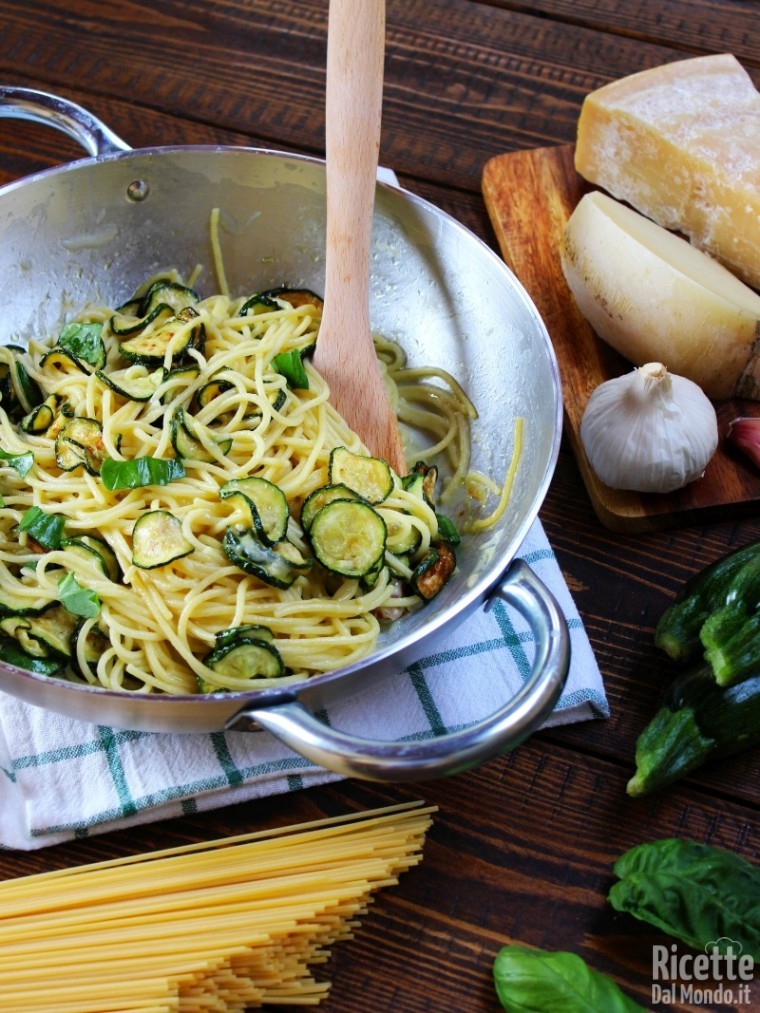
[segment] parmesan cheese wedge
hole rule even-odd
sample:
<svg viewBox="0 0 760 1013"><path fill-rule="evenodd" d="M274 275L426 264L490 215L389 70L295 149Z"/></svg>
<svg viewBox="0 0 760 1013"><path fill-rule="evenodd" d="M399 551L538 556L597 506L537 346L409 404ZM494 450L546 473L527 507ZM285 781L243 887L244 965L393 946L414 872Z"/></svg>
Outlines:
<svg viewBox="0 0 760 1013"><path fill-rule="evenodd" d="M575 159L576 170L585 178L667 228L685 233L693 244L714 256L750 285L760 289L760 94L739 62L729 53L673 62L617 80L586 96L579 118Z"/></svg>
<svg viewBox="0 0 760 1013"><path fill-rule="evenodd" d="M567 222L560 253L563 272L579 309L597 334L637 367L654 360L663 363L671 373L687 377L699 385L712 400L736 396L760 400L760 296L720 264L679 237L600 191L584 195Z"/></svg>

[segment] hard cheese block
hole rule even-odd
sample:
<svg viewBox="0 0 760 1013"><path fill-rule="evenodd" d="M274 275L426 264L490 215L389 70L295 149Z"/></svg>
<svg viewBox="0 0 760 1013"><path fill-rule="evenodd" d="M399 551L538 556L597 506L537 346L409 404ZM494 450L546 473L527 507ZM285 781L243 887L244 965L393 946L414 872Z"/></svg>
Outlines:
<svg viewBox="0 0 760 1013"><path fill-rule="evenodd" d="M750 285L760 288L760 95L745 70L731 54L721 54L670 63L618 80L586 96L578 125L575 167L586 180L601 187L665 227L685 233L694 245L714 256Z"/></svg>

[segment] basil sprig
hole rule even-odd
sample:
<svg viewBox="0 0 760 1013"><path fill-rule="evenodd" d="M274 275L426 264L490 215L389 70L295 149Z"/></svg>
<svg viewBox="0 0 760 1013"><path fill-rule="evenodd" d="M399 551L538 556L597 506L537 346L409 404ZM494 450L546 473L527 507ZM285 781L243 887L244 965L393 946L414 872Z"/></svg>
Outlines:
<svg viewBox="0 0 760 1013"><path fill-rule="evenodd" d="M498 998L507 1013L543 1013L560 1010L564 1013L644 1013L643 1008L627 997L612 979L588 966L583 959L573 953L562 951L552 952L515 945L502 947L496 957L493 968L494 984Z"/></svg>
<svg viewBox="0 0 760 1013"><path fill-rule="evenodd" d="M742 943L742 954L751 954L756 964L760 961L760 870L733 852L677 838L667 838L636 846L622 855L615 864L614 871L620 880L610 890L609 901L617 911L625 912L658 928L702 952L708 944L715 943L720 951L721 941Z"/></svg>
<svg viewBox="0 0 760 1013"><path fill-rule="evenodd" d="M101 465L100 478L109 491L138 488L153 485L166 485L175 479L184 477L186 473L182 461L178 458L162 459L147 457L141 457L121 462L107 457Z"/></svg>

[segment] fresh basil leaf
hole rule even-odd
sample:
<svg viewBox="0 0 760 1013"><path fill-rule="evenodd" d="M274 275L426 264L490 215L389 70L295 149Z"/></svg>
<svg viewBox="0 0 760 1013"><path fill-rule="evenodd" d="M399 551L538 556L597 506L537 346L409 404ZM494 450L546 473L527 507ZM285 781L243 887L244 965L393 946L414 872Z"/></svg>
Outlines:
<svg viewBox="0 0 760 1013"><path fill-rule="evenodd" d="M750 954L756 963L760 961L760 870L733 852L677 838L667 838L636 846L622 855L615 864L614 871L620 880L610 890L609 901L617 911L626 912L701 951L709 944L724 941L742 944L742 954Z"/></svg>
<svg viewBox="0 0 760 1013"><path fill-rule="evenodd" d="M294 389L309 389L309 382L301 354L299 350L292 350L278 354L271 360L271 368L285 377L289 388Z"/></svg>
<svg viewBox="0 0 760 1013"><path fill-rule="evenodd" d="M59 659L55 659L32 656L19 647L14 639L7 637L0 637L0 661L21 669L44 675L55 675L63 666L63 662Z"/></svg>
<svg viewBox="0 0 760 1013"><path fill-rule="evenodd" d="M130 489L155 485L166 485L176 479L184 477L186 473L182 462L179 458L161 459L146 457L142 457L124 461L117 461L107 457L101 465L100 476L106 488L112 491L122 489Z"/></svg>
<svg viewBox="0 0 760 1013"><path fill-rule="evenodd" d="M92 590L81 586L73 573L67 572L58 582L59 601L70 614L86 618L97 616L100 611L100 601L96 593Z"/></svg>
<svg viewBox="0 0 760 1013"><path fill-rule="evenodd" d="M60 549L65 526L65 518L61 515L53 513L49 514L37 506L32 506L25 512L19 524L19 530L27 532L29 536L45 548L52 549Z"/></svg>
<svg viewBox="0 0 760 1013"><path fill-rule="evenodd" d="M644 1013L643 1008L627 997L612 979L592 969L577 954L561 951L552 952L515 945L501 948L495 959L493 969L495 989L502 1006L508 1013L553 1013L559 1009L564 1013Z"/></svg>
<svg viewBox="0 0 760 1013"><path fill-rule="evenodd" d="M20 477L24 478L35 462L31 451L20 454L12 454L0 449L0 460L4 461L19 474Z"/></svg>
<svg viewBox="0 0 760 1013"><path fill-rule="evenodd" d="M97 368L101 368L105 362L106 354L102 336L103 323L90 323L72 322L65 325L58 337L58 344L78 360L84 361Z"/></svg>

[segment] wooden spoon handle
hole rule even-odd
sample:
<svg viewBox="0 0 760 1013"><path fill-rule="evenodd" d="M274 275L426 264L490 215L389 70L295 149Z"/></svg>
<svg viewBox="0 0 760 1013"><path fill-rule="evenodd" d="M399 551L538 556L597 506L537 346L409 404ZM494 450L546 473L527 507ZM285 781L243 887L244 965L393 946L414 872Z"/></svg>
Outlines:
<svg viewBox="0 0 760 1013"><path fill-rule="evenodd" d="M370 251L380 137L385 37L385 0L330 0L328 27L326 117L327 191L327 245L324 310L313 364L330 386L330 401L373 454L386 459L400 475L406 468L398 424L388 399L371 337L369 306Z"/></svg>
<svg viewBox="0 0 760 1013"><path fill-rule="evenodd" d="M363 316L355 319L369 328L369 308L366 296L369 276L369 255L381 126L385 25L385 0L330 0L328 26L326 116L327 196L327 248L329 252L325 290L325 304L350 305L347 296L357 296L362 303Z"/></svg>

